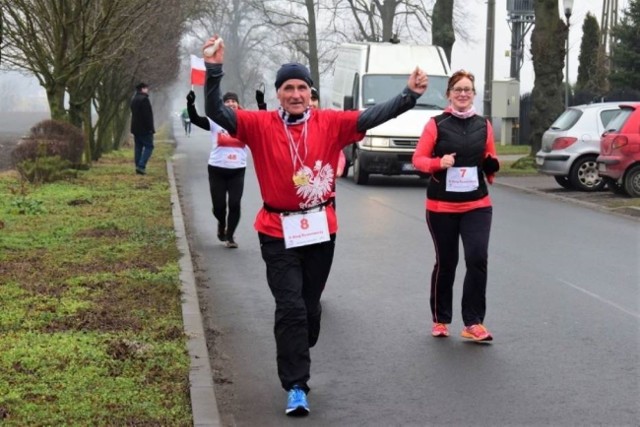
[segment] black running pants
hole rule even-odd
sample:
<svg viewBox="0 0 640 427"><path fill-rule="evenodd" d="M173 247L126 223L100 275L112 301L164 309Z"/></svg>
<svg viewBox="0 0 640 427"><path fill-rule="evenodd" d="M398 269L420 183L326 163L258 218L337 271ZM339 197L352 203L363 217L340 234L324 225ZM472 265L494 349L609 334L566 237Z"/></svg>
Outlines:
<svg viewBox="0 0 640 427"><path fill-rule="evenodd" d="M241 209L241 199L243 194L245 170L246 168L229 169L208 165L208 169L209 185L213 208L213 214L221 226L227 230L226 236L232 239L240 219Z"/></svg>
<svg viewBox="0 0 640 427"><path fill-rule="evenodd" d="M426 219L435 247L436 259L431 278L430 304L433 322L447 324L452 322L452 308L453 288L459 256L459 241L462 240L466 267L466 272L463 285L462 304L462 316L465 326L483 323L486 311L486 292L487 278L488 248L492 216L492 207L485 207L462 213L442 213L430 211L426 211Z"/></svg>
<svg viewBox="0 0 640 427"><path fill-rule="evenodd" d="M278 374L283 388L288 391L296 384L308 393L307 383L310 377L310 348L316 344L320 332L321 308L320 299L330 272L335 248L335 235L331 235L331 241L295 248L285 249L284 240L259 233L262 257L266 264L267 281L275 301L275 314L274 333L276 341Z"/></svg>

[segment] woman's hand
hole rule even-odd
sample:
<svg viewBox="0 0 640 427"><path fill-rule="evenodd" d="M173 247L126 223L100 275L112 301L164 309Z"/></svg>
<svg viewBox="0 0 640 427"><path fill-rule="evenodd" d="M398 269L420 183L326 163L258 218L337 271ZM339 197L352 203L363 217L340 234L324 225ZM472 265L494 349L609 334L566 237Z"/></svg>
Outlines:
<svg viewBox="0 0 640 427"><path fill-rule="evenodd" d="M455 159L456 153L450 153L452 154L447 154L443 156L440 160L440 166L442 169L446 169L452 167L455 163Z"/></svg>

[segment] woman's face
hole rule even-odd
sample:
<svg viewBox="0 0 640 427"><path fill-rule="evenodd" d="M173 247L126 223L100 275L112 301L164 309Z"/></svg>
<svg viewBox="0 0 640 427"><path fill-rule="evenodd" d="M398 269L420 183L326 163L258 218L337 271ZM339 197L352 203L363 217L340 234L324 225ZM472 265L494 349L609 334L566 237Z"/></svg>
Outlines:
<svg viewBox="0 0 640 427"><path fill-rule="evenodd" d="M465 111L472 107L475 96L475 90L472 82L468 77L463 77L455 83L449 91L448 98L453 108L458 111Z"/></svg>
<svg viewBox="0 0 640 427"><path fill-rule="evenodd" d="M229 107L234 110L238 110L239 106L239 103L234 99L229 99L225 101L224 100L224 105L228 106Z"/></svg>

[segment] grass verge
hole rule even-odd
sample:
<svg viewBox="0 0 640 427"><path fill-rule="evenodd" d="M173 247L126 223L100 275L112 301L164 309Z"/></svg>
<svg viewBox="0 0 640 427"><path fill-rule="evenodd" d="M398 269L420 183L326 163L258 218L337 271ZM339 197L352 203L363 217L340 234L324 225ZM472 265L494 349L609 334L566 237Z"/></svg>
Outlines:
<svg viewBox="0 0 640 427"><path fill-rule="evenodd" d="M498 155L521 155L525 156L529 154L531 150L531 146L527 145L504 145L496 144L496 151Z"/></svg>
<svg viewBox="0 0 640 427"><path fill-rule="evenodd" d="M0 174L0 362L0 424L4 426L85 425L157 425L192 426L188 379L189 362L182 322L178 260L180 255L176 247L172 218L169 186L165 163L173 148L158 133L156 147L144 177L134 173L132 149L124 149L106 155L89 170L79 172L78 178L40 186L22 183L15 172Z"/></svg>

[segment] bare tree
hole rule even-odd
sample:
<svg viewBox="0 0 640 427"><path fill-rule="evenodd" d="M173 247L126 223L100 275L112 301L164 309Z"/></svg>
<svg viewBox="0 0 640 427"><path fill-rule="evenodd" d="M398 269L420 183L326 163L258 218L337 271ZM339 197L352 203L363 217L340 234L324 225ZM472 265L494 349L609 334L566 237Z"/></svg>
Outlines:
<svg viewBox="0 0 640 427"><path fill-rule="evenodd" d="M259 15L250 2L239 0L222 1L218 0L207 0L199 2L198 6L192 11L190 20L191 26L189 33L192 38L191 44L187 49L200 55L200 48L206 39L216 33L222 37L227 48L225 56L225 78L223 83L226 90L235 91L244 105L252 98L254 91L264 79L263 72L268 50L265 46L265 40L269 38L267 26L259 19Z"/></svg>
<svg viewBox="0 0 640 427"><path fill-rule="evenodd" d="M272 45L274 50L279 48L281 53L275 57L286 57L290 61L294 60L308 64L315 84L319 87L320 81L320 64L319 41L317 22L320 2L312 0L294 0L287 2L283 2L276 0L254 0L252 3L254 8L259 11L265 23L273 32Z"/></svg>
<svg viewBox="0 0 640 427"><path fill-rule="evenodd" d="M133 32L143 25L143 17L148 8L142 7L141 2L131 2L124 0L114 0L110 2L88 2L84 0L67 0L63 2L52 0L0 0L0 7L5 18L5 36L2 47L5 54L5 62L15 68L29 71L34 74L46 91L52 118L57 119L66 119L67 112L64 105L65 93L72 79L78 80L96 63L108 61L119 54L118 47L122 46L129 29Z"/></svg>
<svg viewBox="0 0 640 427"><path fill-rule="evenodd" d="M176 55L178 43L182 29L181 24L175 25L181 15L173 1L129 0L94 1L82 0L0 0L0 8L6 19L5 36L2 47L6 54L6 63L15 68L31 72L45 89L52 118L66 120L84 128L87 144L85 155L87 162L96 157L93 153L96 146L92 125L91 104L104 76L115 66L122 63L122 58L134 54L141 63L155 64L148 70L156 70L156 82L164 84L175 75L178 63L169 56ZM65 109L65 94L68 94L69 109ZM128 69L120 71L124 77L132 71Z"/></svg>
<svg viewBox="0 0 640 427"><path fill-rule="evenodd" d="M443 47L450 62L452 48L457 36L460 40L470 40L470 36L465 24L470 18L464 2L454 2L454 0L436 0L431 13L426 1L421 0L334 0L334 20L343 22L343 28L339 31L345 41L366 41L370 42L399 41L436 44ZM349 16L348 20L344 18L345 14Z"/></svg>
<svg viewBox="0 0 640 427"><path fill-rule="evenodd" d="M420 29L421 35L428 34L431 21L431 14L422 0L335 0L336 19L341 19L344 15L343 11L347 11L355 23L354 36L355 40L375 42L403 39L420 39L420 34L412 35L413 29Z"/></svg>
<svg viewBox="0 0 640 427"><path fill-rule="evenodd" d="M92 104L97 113L97 119L95 127L95 144L92 148L92 157L95 161L104 152L119 148L128 135L129 103L136 82L145 81L151 86L154 105L154 115L161 118L168 116L169 103L164 99L167 95L163 89L169 86L176 79L180 66L179 56L181 39L184 29L185 3L179 3L172 0L156 0L154 11L146 15L146 29L137 35L137 42L131 43L127 52L116 61L105 66L100 75L99 83L95 89L92 98Z"/></svg>
<svg viewBox="0 0 640 427"><path fill-rule="evenodd" d="M536 24L532 33L531 40L532 45L531 50L535 75L534 86L532 92L533 104L530 116L531 126L530 146L532 156L540 149L542 134L561 113L565 107L562 96L563 69L565 61L565 42L567 38L568 29L565 23L560 19L558 11L558 0L536 0L535 5L535 20Z"/></svg>

